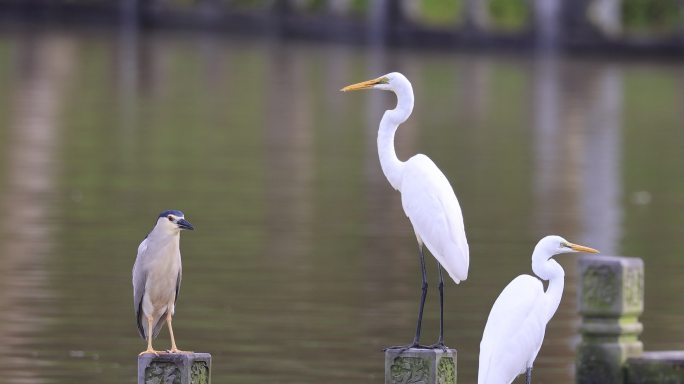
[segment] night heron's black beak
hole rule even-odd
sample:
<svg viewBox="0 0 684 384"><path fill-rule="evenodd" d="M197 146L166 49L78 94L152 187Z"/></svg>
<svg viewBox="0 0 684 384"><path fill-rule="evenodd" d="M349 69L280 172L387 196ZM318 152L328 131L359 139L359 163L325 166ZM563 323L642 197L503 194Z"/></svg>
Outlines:
<svg viewBox="0 0 684 384"><path fill-rule="evenodd" d="M191 223L184 219L179 219L177 222L178 227L182 229L190 230L194 230L194 228Z"/></svg>

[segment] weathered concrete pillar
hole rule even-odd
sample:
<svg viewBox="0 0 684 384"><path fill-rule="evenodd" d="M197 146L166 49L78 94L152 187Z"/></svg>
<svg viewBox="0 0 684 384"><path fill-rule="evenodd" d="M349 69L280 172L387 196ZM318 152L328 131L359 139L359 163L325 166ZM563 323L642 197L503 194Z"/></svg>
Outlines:
<svg viewBox="0 0 684 384"><path fill-rule="evenodd" d="M410 383L433 384L457 384L457 371L456 367L457 351L452 349L445 351L438 349L418 349L410 348L399 355L400 349L388 349L385 353L385 384L401 384Z"/></svg>
<svg viewBox="0 0 684 384"><path fill-rule="evenodd" d="M533 0L532 4L533 8L535 38L537 47L546 50L552 50L558 47L560 32L559 14L561 7L560 0Z"/></svg>
<svg viewBox="0 0 684 384"><path fill-rule="evenodd" d="M403 12L402 3L398 0L378 0L370 2L369 6L368 27L369 41L373 44L383 44L389 42L395 38L395 31L398 25L406 20Z"/></svg>
<svg viewBox="0 0 684 384"><path fill-rule="evenodd" d="M660 351L658 352L645 352L639 357L632 358L628 359L625 384L650 384L673 383L684 383L684 351Z"/></svg>
<svg viewBox="0 0 684 384"><path fill-rule="evenodd" d="M420 20L423 4L423 0L400 0L400 5L403 17L407 19L415 21L416 20Z"/></svg>
<svg viewBox="0 0 684 384"><path fill-rule="evenodd" d="M576 39L589 39L593 36L600 36L606 38L617 37L622 32L621 13L621 8L622 0L564 0L561 5L560 19L562 26L563 34L562 38L571 40Z"/></svg>
<svg viewBox="0 0 684 384"><path fill-rule="evenodd" d="M467 30L473 33L484 31L489 28L490 21L488 4L488 0L466 0L463 5L464 9L463 13L465 18L464 23Z"/></svg>
<svg viewBox="0 0 684 384"><path fill-rule="evenodd" d="M622 15L621 10L621 0L593 0L588 10L588 15L594 26L602 32L605 37L614 37L619 35L622 30L622 24L621 19Z"/></svg>
<svg viewBox="0 0 684 384"><path fill-rule="evenodd" d="M157 356L153 354L144 354L138 356L138 384L158 384L162 383L187 384L211 384L211 355L207 353L161 353Z"/></svg>
<svg viewBox="0 0 684 384"><path fill-rule="evenodd" d="M582 257L579 262L579 271L580 281L578 289L579 297L578 303L582 321L580 328L582 339L577 351L576 383L624 383L624 363L631 357L641 356L644 347L638 338L643 328L637 317L643 312L644 282L643 261L638 258L617 257L596 255Z"/></svg>

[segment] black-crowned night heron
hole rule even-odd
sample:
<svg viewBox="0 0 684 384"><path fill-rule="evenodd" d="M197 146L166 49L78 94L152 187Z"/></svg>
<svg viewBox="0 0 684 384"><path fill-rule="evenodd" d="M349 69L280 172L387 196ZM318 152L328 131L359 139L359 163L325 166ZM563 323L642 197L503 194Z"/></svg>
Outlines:
<svg viewBox="0 0 684 384"><path fill-rule="evenodd" d="M187 229L194 230L193 226L185 219L182 211L170 210L163 212L159 215L155 226L139 246L137 255L133 270L134 305L139 333L142 338L147 340L147 350L141 353L159 353L152 348L152 338L157 336L163 326L164 318L168 325L171 341L171 353L182 352L176 347L172 326L172 318L181 282L182 272L181 257L179 245L181 230Z"/></svg>

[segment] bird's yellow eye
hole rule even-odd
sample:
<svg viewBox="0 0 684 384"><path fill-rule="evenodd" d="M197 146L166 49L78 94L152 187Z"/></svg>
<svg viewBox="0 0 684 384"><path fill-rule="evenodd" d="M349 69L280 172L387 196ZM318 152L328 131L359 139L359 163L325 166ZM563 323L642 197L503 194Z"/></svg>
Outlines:
<svg viewBox="0 0 684 384"><path fill-rule="evenodd" d="M167 217L169 221L173 221L173 217L169 215L168 217Z"/></svg>

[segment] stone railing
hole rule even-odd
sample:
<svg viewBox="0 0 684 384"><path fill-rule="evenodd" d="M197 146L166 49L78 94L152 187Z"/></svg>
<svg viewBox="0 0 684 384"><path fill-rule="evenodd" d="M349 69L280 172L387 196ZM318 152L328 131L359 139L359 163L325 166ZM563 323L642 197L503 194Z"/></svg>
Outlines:
<svg viewBox="0 0 684 384"><path fill-rule="evenodd" d="M644 269L643 260L636 258L594 255L583 257L579 263L579 311L582 316L580 331L582 338L577 350L576 375L576 383L587 384L601 383L608 384L684 383L684 351L652 352L643 352L643 344L638 338L643 328L638 319L644 308Z"/></svg>

